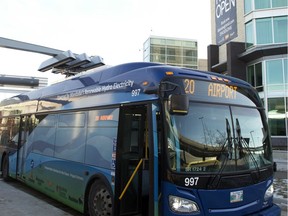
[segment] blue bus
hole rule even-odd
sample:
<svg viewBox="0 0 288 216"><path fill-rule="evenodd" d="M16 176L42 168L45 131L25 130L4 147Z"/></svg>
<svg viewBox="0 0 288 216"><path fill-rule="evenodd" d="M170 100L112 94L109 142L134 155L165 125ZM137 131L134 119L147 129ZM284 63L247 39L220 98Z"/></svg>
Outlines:
<svg viewBox="0 0 288 216"><path fill-rule="evenodd" d="M280 208L273 203L273 163L271 142L263 107L256 91L247 83L238 79L213 73L152 63L141 62L124 64L112 67L104 66L70 78L42 89L12 97L1 102L0 107L0 151L1 173L4 180L16 179L87 215L160 215L164 216L195 215L227 216L234 215L280 215Z"/></svg>

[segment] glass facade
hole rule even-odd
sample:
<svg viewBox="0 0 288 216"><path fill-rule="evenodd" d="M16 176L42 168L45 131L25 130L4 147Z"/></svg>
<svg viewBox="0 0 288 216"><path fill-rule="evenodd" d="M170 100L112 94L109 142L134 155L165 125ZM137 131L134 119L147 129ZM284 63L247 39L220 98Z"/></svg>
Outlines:
<svg viewBox="0 0 288 216"><path fill-rule="evenodd" d="M192 68L196 69L198 68L197 61L198 63L197 41L191 40L168 38L154 37L150 37L144 44L143 60L146 62L156 62L176 66Z"/></svg>
<svg viewBox="0 0 288 216"><path fill-rule="evenodd" d="M265 61L266 81L266 91L274 97L268 97L267 102L268 122L272 136L288 136L288 123L287 125L288 111L287 103L288 97L288 78L287 65L288 59L286 58L284 59L277 59L269 60Z"/></svg>
<svg viewBox="0 0 288 216"><path fill-rule="evenodd" d="M268 123L270 130L271 135L274 136L287 136L287 112L288 114L287 106L285 108L285 100L287 105L287 98L288 97L280 97L278 98L268 98L267 104L268 106Z"/></svg>
<svg viewBox="0 0 288 216"><path fill-rule="evenodd" d="M247 48L248 48L254 45L276 44L279 43L287 43L288 41L288 37L287 33L288 29L287 27L288 23L288 16L281 16L277 17L273 17L263 18L254 19L246 23L245 26L246 44Z"/></svg>
<svg viewBox="0 0 288 216"><path fill-rule="evenodd" d="M288 58L278 58L276 59L269 59L249 65L248 64L247 71L247 80L251 85L255 87L258 92L262 95L265 107L267 111L268 123L272 137L288 137Z"/></svg>
<svg viewBox="0 0 288 216"><path fill-rule="evenodd" d="M286 0L245 0L245 7L244 5L245 14L249 13L254 10L270 9L271 8L287 7L288 5L288 1Z"/></svg>
<svg viewBox="0 0 288 216"><path fill-rule="evenodd" d="M288 65L287 53L282 53L280 49L278 54L278 47L283 47L288 41L288 18L287 14L288 4L288 0L244 0L245 35L246 49L253 53L253 49L258 50L263 44L263 55L258 57L255 55L256 59L251 59L247 66L246 76L248 81L258 92L264 104L274 147L279 147L288 146ZM268 52L264 54L266 47Z"/></svg>

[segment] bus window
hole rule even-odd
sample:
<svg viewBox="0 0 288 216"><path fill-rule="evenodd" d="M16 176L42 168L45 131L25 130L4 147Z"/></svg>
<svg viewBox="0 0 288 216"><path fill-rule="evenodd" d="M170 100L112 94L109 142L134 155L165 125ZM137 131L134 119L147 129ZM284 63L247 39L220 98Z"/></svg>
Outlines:
<svg viewBox="0 0 288 216"><path fill-rule="evenodd" d="M105 168L111 168L111 160L113 145L116 145L117 132L118 128L118 123L119 109L96 110L88 111L88 120L87 137L86 146L85 163L92 165L99 166Z"/></svg>
<svg viewBox="0 0 288 216"><path fill-rule="evenodd" d="M1 125L0 129L1 133L0 145L3 146L8 146L9 136L9 131L7 125L7 118L2 118L1 121Z"/></svg>
<svg viewBox="0 0 288 216"><path fill-rule="evenodd" d="M2 121L1 126L2 124L1 131L1 145L14 149L17 147L19 135L18 131L19 129L20 121L20 117L11 117L7 118L3 118Z"/></svg>
<svg viewBox="0 0 288 216"><path fill-rule="evenodd" d="M271 158L265 155L271 155L270 150L265 148L268 134L263 129L263 125L259 110L252 108L245 108L233 106L198 103L191 102L190 107L189 114L185 116L173 115L167 115L166 117L169 127L167 141L167 145L169 154L168 156L171 170L179 172L194 172L215 173L219 172L219 167L224 172L228 173L237 170L251 170L261 168L271 164Z"/></svg>
<svg viewBox="0 0 288 216"><path fill-rule="evenodd" d="M57 117L59 118L58 123L58 127L56 132L55 145L55 157L56 157L79 162L84 162L85 146L85 141L86 137L85 126L86 113L81 112L77 113L69 113L61 114Z"/></svg>
<svg viewBox="0 0 288 216"><path fill-rule="evenodd" d="M56 131L56 115L51 114L53 115L38 115L37 118L39 122L39 123L33 133L33 152L42 154L48 156L54 156L54 146Z"/></svg>

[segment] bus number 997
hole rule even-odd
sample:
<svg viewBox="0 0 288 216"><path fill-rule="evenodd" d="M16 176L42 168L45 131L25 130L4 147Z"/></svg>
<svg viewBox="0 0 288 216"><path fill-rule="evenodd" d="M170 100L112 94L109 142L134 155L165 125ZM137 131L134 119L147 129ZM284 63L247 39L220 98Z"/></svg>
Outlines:
<svg viewBox="0 0 288 216"><path fill-rule="evenodd" d="M139 96L141 89L135 89L134 90L133 89L131 93L132 97Z"/></svg>
<svg viewBox="0 0 288 216"><path fill-rule="evenodd" d="M184 181L185 181L185 186L196 186L198 183L199 177L189 177L191 178L187 177Z"/></svg>

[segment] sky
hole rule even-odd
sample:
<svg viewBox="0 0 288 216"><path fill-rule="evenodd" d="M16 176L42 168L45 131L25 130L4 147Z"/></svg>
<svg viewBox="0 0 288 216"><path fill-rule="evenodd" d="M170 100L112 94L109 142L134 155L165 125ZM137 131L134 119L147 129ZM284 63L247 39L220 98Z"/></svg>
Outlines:
<svg viewBox="0 0 288 216"><path fill-rule="evenodd" d="M98 55L102 57L106 65L115 65L130 62L143 61L143 44L150 35L194 39L198 41L198 57L207 59L207 47L211 42L211 29L210 0L96 0L0 0L0 37L36 44L65 51L70 50L74 53L78 54L85 53L89 56ZM48 77L50 85L61 77L53 74L48 71L43 73L38 71L40 64L51 57L44 55L8 49L0 47L0 74L19 75L41 77Z"/></svg>

